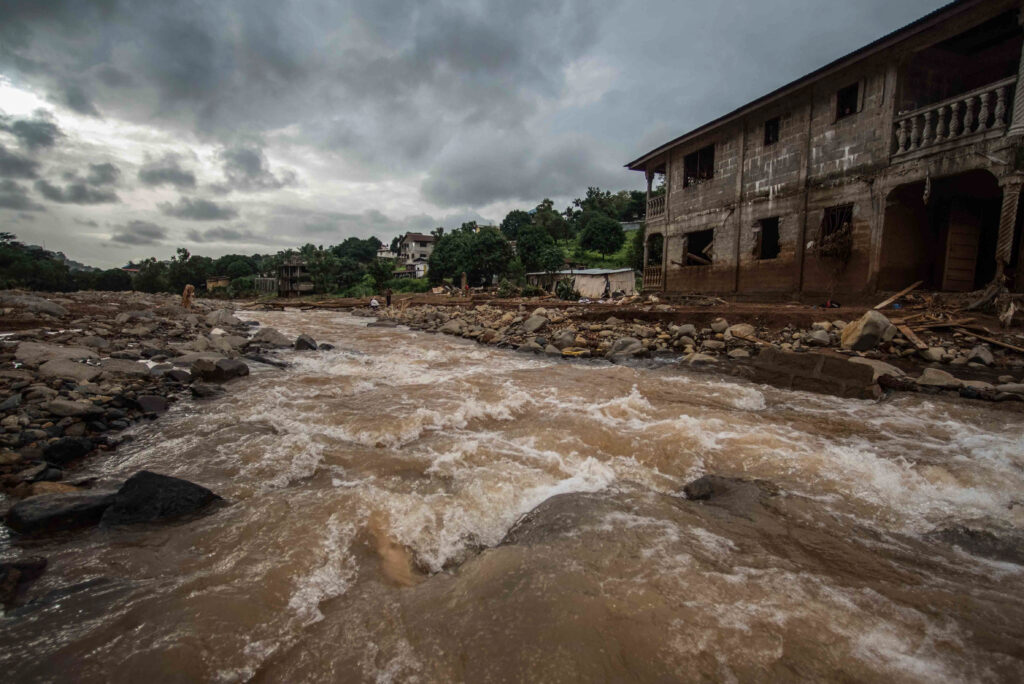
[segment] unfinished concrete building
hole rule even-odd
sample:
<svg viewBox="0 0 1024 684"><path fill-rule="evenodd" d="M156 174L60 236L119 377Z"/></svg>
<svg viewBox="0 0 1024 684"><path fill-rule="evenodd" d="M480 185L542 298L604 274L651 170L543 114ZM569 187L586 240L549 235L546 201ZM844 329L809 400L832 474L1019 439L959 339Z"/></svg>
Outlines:
<svg viewBox="0 0 1024 684"><path fill-rule="evenodd" d="M963 291L978 289L1005 274L1011 291L1024 292L1019 195L1024 178L1024 88L1016 87L1022 72L1023 17L1021 0L960 0L726 115L653 150L626 166L646 173L648 193L644 283L645 291L730 293L739 298L776 298L787 295L852 297L901 288L919 280L932 290Z"/></svg>

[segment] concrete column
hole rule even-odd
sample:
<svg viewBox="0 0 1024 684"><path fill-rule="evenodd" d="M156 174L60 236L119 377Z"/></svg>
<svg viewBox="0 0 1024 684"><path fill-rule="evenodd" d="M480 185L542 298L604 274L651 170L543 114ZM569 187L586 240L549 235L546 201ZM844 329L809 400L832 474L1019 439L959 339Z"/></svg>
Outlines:
<svg viewBox="0 0 1024 684"><path fill-rule="evenodd" d="M1008 135L1013 136L1024 135L1024 45L1022 45L1022 53L1018 63L1018 78L1014 94L1013 107L1010 126L1008 130ZM1024 9L1018 12L1018 22L1024 27Z"/></svg>
<svg viewBox="0 0 1024 684"><path fill-rule="evenodd" d="M1003 178L1000 182L1003 189L1003 195L996 251L996 258L997 276L1002 274L1010 261L1015 231L1019 200L1022 186L1024 182L1024 176L1015 175Z"/></svg>

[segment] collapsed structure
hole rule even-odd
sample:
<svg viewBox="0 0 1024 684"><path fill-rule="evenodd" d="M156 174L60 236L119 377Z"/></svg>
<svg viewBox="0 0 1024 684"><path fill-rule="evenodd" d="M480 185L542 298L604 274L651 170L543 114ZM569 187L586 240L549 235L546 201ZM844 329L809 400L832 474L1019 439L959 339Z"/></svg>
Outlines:
<svg viewBox="0 0 1024 684"><path fill-rule="evenodd" d="M1024 292L1019 195L1024 181L1024 88L1016 87L1023 68L1020 0L959 0L810 74L651 151L626 166L646 174L648 193L643 283L646 291L727 293L752 298L796 293L816 296L869 294L877 290L896 290L919 280L932 290L963 291L978 289L1005 275L1011 291Z"/></svg>

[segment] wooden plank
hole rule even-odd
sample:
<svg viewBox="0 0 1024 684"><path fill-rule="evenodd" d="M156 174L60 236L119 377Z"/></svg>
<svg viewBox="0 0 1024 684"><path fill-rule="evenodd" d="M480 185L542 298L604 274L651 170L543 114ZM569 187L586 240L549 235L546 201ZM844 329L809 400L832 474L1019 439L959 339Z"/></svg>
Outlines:
<svg viewBox="0 0 1024 684"><path fill-rule="evenodd" d="M938 321L922 323L917 323L909 324L909 327L916 331L941 328L954 327L963 325L974 322L974 318L965 318L963 319L944 321Z"/></svg>
<svg viewBox="0 0 1024 684"><path fill-rule="evenodd" d="M976 338L994 345L1024 354L1024 348L1015 346L990 337L985 336L961 327L957 327L956 330L962 333Z"/></svg>
<svg viewBox="0 0 1024 684"><path fill-rule="evenodd" d="M755 343L762 346L766 346L770 347L773 346L772 344L762 340L753 336L747 336L734 333L731 333L732 336L738 339Z"/></svg>
<svg viewBox="0 0 1024 684"><path fill-rule="evenodd" d="M873 307L874 310L879 310L891 304L901 297L902 297L922 285L924 281L918 281Z"/></svg>
<svg viewBox="0 0 1024 684"><path fill-rule="evenodd" d="M928 345L921 341L913 331L906 325L896 325L897 329L919 350L923 350L928 349Z"/></svg>

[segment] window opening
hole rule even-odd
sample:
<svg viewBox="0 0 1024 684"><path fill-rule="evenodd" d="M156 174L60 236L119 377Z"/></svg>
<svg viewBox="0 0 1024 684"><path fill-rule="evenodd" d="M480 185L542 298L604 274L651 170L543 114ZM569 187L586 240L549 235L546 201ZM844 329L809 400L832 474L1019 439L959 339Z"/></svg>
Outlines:
<svg viewBox="0 0 1024 684"><path fill-rule="evenodd" d="M779 218L777 217L762 219L759 223L759 231L757 241L757 258L761 260L776 259L780 253L779 234Z"/></svg>
<svg viewBox="0 0 1024 684"><path fill-rule="evenodd" d="M837 91L836 98L836 121L856 113L859 107L859 83L855 83Z"/></svg>
<svg viewBox="0 0 1024 684"><path fill-rule="evenodd" d="M684 187L699 184L711 180L714 176L714 145L710 145L684 157Z"/></svg>
<svg viewBox="0 0 1024 684"><path fill-rule="evenodd" d="M818 256L843 260L848 259L852 252L852 232L853 204L844 204L825 209L819 231L819 238L817 246Z"/></svg>
<svg viewBox="0 0 1024 684"><path fill-rule="evenodd" d="M684 236L683 243L683 266L711 265L713 261L714 237L714 228L690 233Z"/></svg>
<svg viewBox="0 0 1024 684"><path fill-rule="evenodd" d="M780 117L776 117L765 122L764 127L764 145L767 146L777 143L779 141L780 131Z"/></svg>

